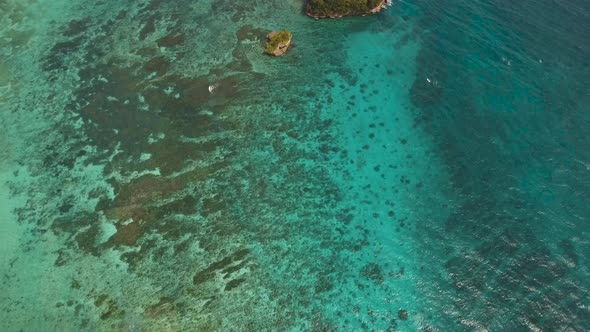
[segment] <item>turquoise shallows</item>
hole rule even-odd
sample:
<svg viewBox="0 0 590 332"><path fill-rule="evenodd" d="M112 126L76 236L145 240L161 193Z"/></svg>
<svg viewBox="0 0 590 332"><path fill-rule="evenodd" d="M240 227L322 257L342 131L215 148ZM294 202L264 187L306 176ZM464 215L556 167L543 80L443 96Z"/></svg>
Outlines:
<svg viewBox="0 0 590 332"><path fill-rule="evenodd" d="M582 1L398 1L377 15L318 21L303 15L303 0L232 1L7 0L0 5L0 331L590 331L589 295L590 141L589 89L590 75L590 5ZM293 33L295 46L281 59L262 54L266 33L286 28Z"/></svg>

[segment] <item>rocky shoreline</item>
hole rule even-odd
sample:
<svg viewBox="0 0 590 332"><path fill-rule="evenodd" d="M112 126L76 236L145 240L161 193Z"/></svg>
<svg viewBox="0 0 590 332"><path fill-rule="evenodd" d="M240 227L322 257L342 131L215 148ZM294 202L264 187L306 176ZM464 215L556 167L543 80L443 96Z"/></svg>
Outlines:
<svg viewBox="0 0 590 332"><path fill-rule="evenodd" d="M267 43L265 49L265 53L270 55L277 56L282 56L287 52L291 45L292 39L292 34L286 29L280 32L274 31L266 35Z"/></svg>
<svg viewBox="0 0 590 332"><path fill-rule="evenodd" d="M309 2L314 0L308 0L306 4L305 12L307 16L317 19L332 18L339 18L347 16L363 16L369 14L375 14L379 12L387 6L390 1L385 0L381 0L378 5L366 11L356 11L341 13L336 10L332 13L325 15L320 15L316 14L310 9Z"/></svg>

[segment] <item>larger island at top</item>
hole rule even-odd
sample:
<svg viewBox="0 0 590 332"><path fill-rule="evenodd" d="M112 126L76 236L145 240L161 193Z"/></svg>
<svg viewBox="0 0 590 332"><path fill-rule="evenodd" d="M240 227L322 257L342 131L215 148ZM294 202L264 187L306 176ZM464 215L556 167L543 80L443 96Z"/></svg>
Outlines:
<svg viewBox="0 0 590 332"><path fill-rule="evenodd" d="M308 15L315 18L334 18L351 15L361 15L379 12L385 6L385 0L307 0L305 9L307 14Z"/></svg>

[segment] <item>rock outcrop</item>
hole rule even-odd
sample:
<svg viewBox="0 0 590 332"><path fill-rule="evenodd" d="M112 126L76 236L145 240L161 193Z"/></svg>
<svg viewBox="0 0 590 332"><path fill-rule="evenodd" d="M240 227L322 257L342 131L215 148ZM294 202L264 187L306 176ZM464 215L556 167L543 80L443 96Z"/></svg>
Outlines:
<svg viewBox="0 0 590 332"><path fill-rule="evenodd" d="M266 36L267 42L265 49L265 53L275 56L280 56L284 55L292 44L292 35L289 31L285 29L285 30L278 32L274 31L270 33Z"/></svg>
<svg viewBox="0 0 590 332"><path fill-rule="evenodd" d="M307 15L316 18L337 18L345 16L373 14L378 12L386 6L386 0L307 0L305 10Z"/></svg>

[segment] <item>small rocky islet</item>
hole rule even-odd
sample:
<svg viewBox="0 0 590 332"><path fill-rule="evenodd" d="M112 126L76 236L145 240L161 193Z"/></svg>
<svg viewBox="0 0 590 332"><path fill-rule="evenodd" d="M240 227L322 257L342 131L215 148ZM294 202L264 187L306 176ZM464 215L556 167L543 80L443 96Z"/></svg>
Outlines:
<svg viewBox="0 0 590 332"><path fill-rule="evenodd" d="M274 31L266 35L267 43L265 49L265 53L270 55L277 56L281 56L285 54L291 45L292 38L292 34L286 29L279 32Z"/></svg>
<svg viewBox="0 0 590 332"><path fill-rule="evenodd" d="M337 18L347 16L372 14L377 13L386 6L387 0L307 0L305 6L305 11L308 16L318 19L321 18ZM274 56L282 56L287 52L291 45L293 35L286 29L279 32L273 31L266 35L267 42L265 48L265 53Z"/></svg>

